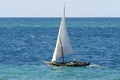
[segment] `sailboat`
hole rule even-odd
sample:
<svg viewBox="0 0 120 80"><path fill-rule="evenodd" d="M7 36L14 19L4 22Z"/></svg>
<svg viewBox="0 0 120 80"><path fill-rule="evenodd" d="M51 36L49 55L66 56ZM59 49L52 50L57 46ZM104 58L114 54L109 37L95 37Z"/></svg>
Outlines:
<svg viewBox="0 0 120 80"><path fill-rule="evenodd" d="M74 67L81 66L88 66L91 64L88 62L79 62L74 59L74 61L70 62L65 62L64 57L65 56L69 54L73 54L74 53L71 45L67 31L65 17L65 6L64 4L64 8L61 22L58 35L55 49L53 55L51 62L45 61L43 61L44 63L48 65L61 66L74 66L72 67L76 66ZM57 62L57 59L61 57L62 58L62 62Z"/></svg>

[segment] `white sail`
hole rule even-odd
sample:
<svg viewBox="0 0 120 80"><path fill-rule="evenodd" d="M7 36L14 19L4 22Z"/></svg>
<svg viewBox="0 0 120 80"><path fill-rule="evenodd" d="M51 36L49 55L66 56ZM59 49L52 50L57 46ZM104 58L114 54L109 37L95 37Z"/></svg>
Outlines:
<svg viewBox="0 0 120 80"><path fill-rule="evenodd" d="M62 18L59 31L56 45L53 56L52 61L52 62L56 62L57 58L62 57L60 56L64 57L64 55L68 54L72 54L73 52L72 47L70 43L70 42L67 31L65 19L65 7L64 5L64 9Z"/></svg>

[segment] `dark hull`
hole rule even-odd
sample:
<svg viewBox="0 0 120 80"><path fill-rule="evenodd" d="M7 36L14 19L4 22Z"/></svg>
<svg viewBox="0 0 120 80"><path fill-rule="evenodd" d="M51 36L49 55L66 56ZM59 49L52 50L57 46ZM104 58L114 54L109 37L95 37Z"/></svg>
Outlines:
<svg viewBox="0 0 120 80"><path fill-rule="evenodd" d="M48 65L59 66L63 66L76 67L89 66L91 64L88 62L63 62L65 63L61 62L50 62L44 61L44 63Z"/></svg>

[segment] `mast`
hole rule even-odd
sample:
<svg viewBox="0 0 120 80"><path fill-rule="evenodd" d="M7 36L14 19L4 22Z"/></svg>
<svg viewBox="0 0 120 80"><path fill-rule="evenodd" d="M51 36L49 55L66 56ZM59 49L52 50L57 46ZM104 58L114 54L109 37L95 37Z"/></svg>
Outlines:
<svg viewBox="0 0 120 80"><path fill-rule="evenodd" d="M61 46L61 53L63 62L64 64L64 56L63 47L60 35L59 34L59 38ZM65 4L64 4L63 17L62 18L65 23ZM60 32L61 32L61 31L60 30Z"/></svg>

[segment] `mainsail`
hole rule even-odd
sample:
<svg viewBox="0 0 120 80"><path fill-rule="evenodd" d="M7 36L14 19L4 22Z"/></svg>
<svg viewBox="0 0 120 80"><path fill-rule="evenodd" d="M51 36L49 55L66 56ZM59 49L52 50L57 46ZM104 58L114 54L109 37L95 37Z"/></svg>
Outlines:
<svg viewBox="0 0 120 80"><path fill-rule="evenodd" d="M62 18L59 31L57 40L56 45L53 56L52 61L52 62L56 62L57 58L62 57L63 59L63 63L64 61L64 55L71 54L73 53L72 47L69 39L66 26L65 17L65 7L64 5L64 9Z"/></svg>

